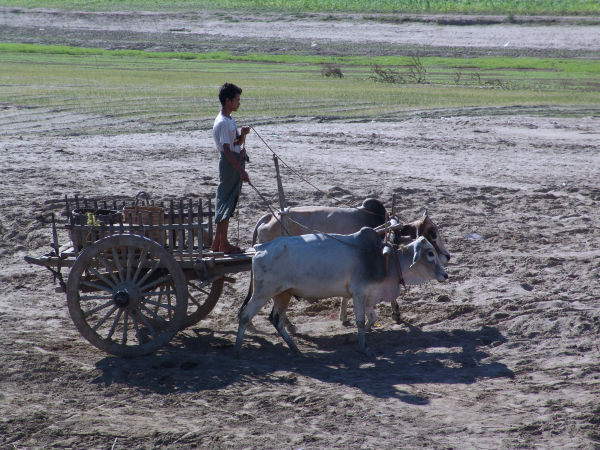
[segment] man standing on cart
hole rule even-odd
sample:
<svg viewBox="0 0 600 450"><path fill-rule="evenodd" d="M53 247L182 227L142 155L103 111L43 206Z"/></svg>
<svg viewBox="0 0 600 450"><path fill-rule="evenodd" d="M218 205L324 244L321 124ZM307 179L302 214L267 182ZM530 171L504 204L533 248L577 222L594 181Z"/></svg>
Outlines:
<svg viewBox="0 0 600 450"><path fill-rule="evenodd" d="M242 127L238 133L236 122L230 114L239 109L242 89L232 83L224 83L219 89L219 97L222 107L214 122L213 131L213 136L216 148L220 152L219 169L219 183L216 194L215 207L215 216L216 230L214 239L210 250L227 253L241 253L242 249L229 243L227 236L228 232L229 219L234 213L239 197L243 181L250 182L249 177L245 169L245 163L248 159L244 145L246 136L251 128L247 126Z"/></svg>

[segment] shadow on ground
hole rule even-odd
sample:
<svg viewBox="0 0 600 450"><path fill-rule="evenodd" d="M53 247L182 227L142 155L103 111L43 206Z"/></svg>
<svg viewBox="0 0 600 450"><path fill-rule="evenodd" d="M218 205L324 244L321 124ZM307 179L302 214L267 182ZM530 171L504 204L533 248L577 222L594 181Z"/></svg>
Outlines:
<svg viewBox="0 0 600 450"><path fill-rule="evenodd" d="M428 399L409 394L400 388L405 384L433 383L468 384L483 378L514 377L513 372L500 362L483 362L489 355L484 348L499 345L507 341L496 328L484 327L475 331L458 330L448 331L424 331L411 326L409 330L390 330L376 331L369 334L369 344L378 356L371 358L359 353L354 334L321 337L296 335L297 340L304 352L304 357L296 357L280 342L273 343L265 335L247 334L241 356L237 356L233 348L234 333L216 333L208 329L195 329L197 336L179 335L165 348L155 355L131 359L107 357L95 364L103 373L93 381L107 385L118 383L157 393L195 392L225 388L235 383L262 383L295 384L298 376L305 376L325 382L358 388L367 394L380 398L397 398L411 404L426 404Z"/></svg>

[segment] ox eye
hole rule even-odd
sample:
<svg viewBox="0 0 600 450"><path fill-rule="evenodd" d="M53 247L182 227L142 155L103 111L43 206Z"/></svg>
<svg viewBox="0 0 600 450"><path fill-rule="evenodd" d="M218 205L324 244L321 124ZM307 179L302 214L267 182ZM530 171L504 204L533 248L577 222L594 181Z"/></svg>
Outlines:
<svg viewBox="0 0 600 450"><path fill-rule="evenodd" d="M430 234L430 238L433 240L437 239L437 235L435 231L434 233L433 230Z"/></svg>
<svg viewBox="0 0 600 450"><path fill-rule="evenodd" d="M431 251L429 251L428 254L429 257L432 258L435 256L433 252Z"/></svg>

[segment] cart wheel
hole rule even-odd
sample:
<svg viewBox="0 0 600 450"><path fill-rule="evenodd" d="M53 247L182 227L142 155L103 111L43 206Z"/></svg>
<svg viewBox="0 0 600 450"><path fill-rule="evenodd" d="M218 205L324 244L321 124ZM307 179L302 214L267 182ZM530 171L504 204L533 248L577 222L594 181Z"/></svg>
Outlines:
<svg viewBox="0 0 600 450"><path fill-rule="evenodd" d="M167 343L182 326L187 308L187 286L184 272L169 252L152 240L141 236L124 234L106 237L88 247L79 255L72 268L67 281L67 302L71 317L81 334L93 345L111 354L119 356L136 356L150 353Z"/></svg>
<svg viewBox="0 0 600 450"><path fill-rule="evenodd" d="M213 281L188 280L188 303L187 314L183 323L184 328L189 327L194 325L206 317L213 309L217 303L221 295L224 284L224 278L221 277Z"/></svg>

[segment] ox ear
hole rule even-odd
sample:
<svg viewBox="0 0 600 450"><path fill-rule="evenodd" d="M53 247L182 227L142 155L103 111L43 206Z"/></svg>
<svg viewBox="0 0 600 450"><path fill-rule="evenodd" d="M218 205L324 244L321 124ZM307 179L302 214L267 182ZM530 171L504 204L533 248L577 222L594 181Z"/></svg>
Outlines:
<svg viewBox="0 0 600 450"><path fill-rule="evenodd" d="M424 238L422 237L417 240L415 245L414 252L413 261L410 267L412 268L418 261L420 257L421 253L421 250L423 246Z"/></svg>

